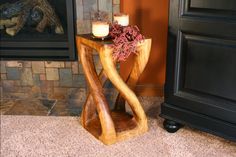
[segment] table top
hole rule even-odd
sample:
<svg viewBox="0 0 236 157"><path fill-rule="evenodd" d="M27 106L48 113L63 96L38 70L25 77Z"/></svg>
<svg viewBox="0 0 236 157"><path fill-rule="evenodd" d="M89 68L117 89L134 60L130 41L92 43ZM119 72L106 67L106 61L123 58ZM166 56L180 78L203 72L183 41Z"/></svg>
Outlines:
<svg viewBox="0 0 236 157"><path fill-rule="evenodd" d="M97 38L93 38L95 37L91 34L81 34L76 36L77 40L77 45L81 44L85 45L94 49L99 53L100 53L101 48L106 48L104 49L111 48L110 45L113 44L113 40L112 42L111 38L107 38L104 40L99 39ZM137 46L140 47L144 44L144 45L148 43L151 44L151 39L145 39L144 42L139 43Z"/></svg>
<svg viewBox="0 0 236 157"><path fill-rule="evenodd" d="M104 40L97 38L96 38L91 34L80 34L76 36L80 37L93 41L103 45L107 45L112 44L112 41L110 37L105 38Z"/></svg>

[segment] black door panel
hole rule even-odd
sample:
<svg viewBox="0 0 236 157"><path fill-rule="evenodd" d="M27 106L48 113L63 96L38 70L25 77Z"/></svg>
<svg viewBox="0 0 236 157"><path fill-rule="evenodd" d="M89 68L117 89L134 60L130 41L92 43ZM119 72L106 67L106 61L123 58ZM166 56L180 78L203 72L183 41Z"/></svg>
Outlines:
<svg viewBox="0 0 236 157"><path fill-rule="evenodd" d="M161 114L164 117L174 117L177 121L189 123L191 119L195 119L193 122L196 126L200 124L196 119L206 119L209 118L209 121L217 120L217 124L225 124L225 126L234 130L236 127L236 0L170 0L169 23L168 41L167 66L165 92L165 102L162 106L163 110ZM191 114L199 118L189 117L178 115L179 112ZM217 128L217 126L209 124L209 128ZM231 135L235 133L224 131L225 134ZM203 130L208 130L201 126L197 126ZM203 121L205 127L207 126L207 122ZM222 127L221 131L224 130L222 125L218 127ZM177 115L173 115L175 110ZM236 139L236 129L235 134L234 138ZM182 117L183 119L178 119L178 117ZM209 131L214 133L214 130Z"/></svg>
<svg viewBox="0 0 236 157"><path fill-rule="evenodd" d="M180 3L180 8L181 16L195 17L206 18L213 18L210 20L218 19L223 20L227 19L228 20L236 20L236 16L235 18L236 12L236 1L234 0L227 0L227 2L224 0L181 0Z"/></svg>
<svg viewBox="0 0 236 157"><path fill-rule="evenodd" d="M226 0L189 0L189 8L207 9L221 10L236 11L236 9L235 0L227 0L227 2L228 3L224 3Z"/></svg>
<svg viewBox="0 0 236 157"><path fill-rule="evenodd" d="M184 54L186 57L186 63L184 66L185 68L184 88L190 89L209 94L231 100L236 102L236 41L205 37L201 36L185 35L185 40L186 48L185 50L186 54ZM235 109L236 111L236 104Z"/></svg>

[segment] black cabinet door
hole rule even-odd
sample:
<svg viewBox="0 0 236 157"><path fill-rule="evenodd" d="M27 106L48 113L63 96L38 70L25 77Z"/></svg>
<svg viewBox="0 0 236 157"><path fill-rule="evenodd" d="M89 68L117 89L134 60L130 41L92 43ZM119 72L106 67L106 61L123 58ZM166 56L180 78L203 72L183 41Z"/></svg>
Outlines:
<svg viewBox="0 0 236 157"><path fill-rule="evenodd" d="M169 31L167 62L167 68L165 92L165 103L170 104L183 109L224 121L231 124L236 124L236 0L170 0Z"/></svg>

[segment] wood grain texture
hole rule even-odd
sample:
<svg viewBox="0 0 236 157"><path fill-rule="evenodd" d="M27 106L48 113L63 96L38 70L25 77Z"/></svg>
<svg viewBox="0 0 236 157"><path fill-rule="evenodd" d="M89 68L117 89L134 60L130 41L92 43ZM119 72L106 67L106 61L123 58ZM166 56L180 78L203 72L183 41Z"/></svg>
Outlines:
<svg viewBox="0 0 236 157"><path fill-rule="evenodd" d="M85 49L86 47L82 44L81 43L79 47L80 53L80 57L86 78L89 85L90 91L93 98L94 104L95 106L96 104L96 108L100 121L102 130L100 136L99 134L99 139L100 139L106 144L114 143L115 141L115 137L116 135L113 121L111 117L109 108L105 97L103 93L102 85L96 73L92 57L92 53L86 53ZM82 122L85 123L87 122Z"/></svg>
<svg viewBox="0 0 236 157"><path fill-rule="evenodd" d="M146 53L151 51L151 39L146 39L144 42L139 44L138 47L138 55L135 55L134 60L134 64L130 73L126 81L126 82L131 89L132 90L134 90L140 76L143 72L149 59L150 53ZM125 111L125 100L120 93L117 98L115 106L115 110L118 110Z"/></svg>
<svg viewBox="0 0 236 157"><path fill-rule="evenodd" d="M92 95L93 94L89 93L85 103L83 109L81 116L82 117L81 119L81 123L84 127L86 126L86 122L87 122L95 118L96 118L96 106L92 103L94 103L93 100ZM99 75L99 79L101 82L102 86L104 85L107 79L107 77L104 72L104 70L102 70Z"/></svg>
<svg viewBox="0 0 236 157"><path fill-rule="evenodd" d="M81 120L81 125L93 135L107 145L135 136L145 133L148 129L147 120L145 113L138 99L133 90L137 82L140 75L143 71L148 61L151 45L151 39L148 39L138 45L138 50L139 54L136 56L135 63L130 74L129 78L125 81L123 81L118 72L116 68L116 63L113 59L112 55L113 51L108 42L103 42L95 41L91 39L87 36L77 36L77 41L78 51L80 58L81 63L83 67L89 87L90 91L85 104L83 108ZM109 79L120 93L117 99L117 103L119 100L123 101L122 106L127 101L133 112L133 116L127 113L123 110L114 110L112 113L110 110L103 92L103 86L107 79ZM91 51L85 51L88 47L96 50L99 54L103 69L99 75L96 74Z"/></svg>

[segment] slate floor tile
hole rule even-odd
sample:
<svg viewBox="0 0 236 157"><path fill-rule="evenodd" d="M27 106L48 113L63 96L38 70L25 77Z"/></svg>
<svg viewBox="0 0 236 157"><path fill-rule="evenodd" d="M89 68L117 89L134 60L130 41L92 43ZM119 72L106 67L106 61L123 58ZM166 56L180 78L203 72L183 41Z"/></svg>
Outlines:
<svg viewBox="0 0 236 157"><path fill-rule="evenodd" d="M22 100L16 99L14 100L6 99L1 101L0 110L1 114L8 115L28 115L43 116L47 116L50 112L55 103L55 100L38 99L28 100L24 99Z"/></svg>
<svg viewBox="0 0 236 157"><path fill-rule="evenodd" d="M82 107L84 103L85 102L79 102L75 100L59 100L55 105L51 111L49 115L50 116L80 116L82 111Z"/></svg>
<svg viewBox="0 0 236 157"><path fill-rule="evenodd" d="M20 72L19 68L15 68L7 67L7 79L12 80L19 80L21 76L21 72Z"/></svg>

